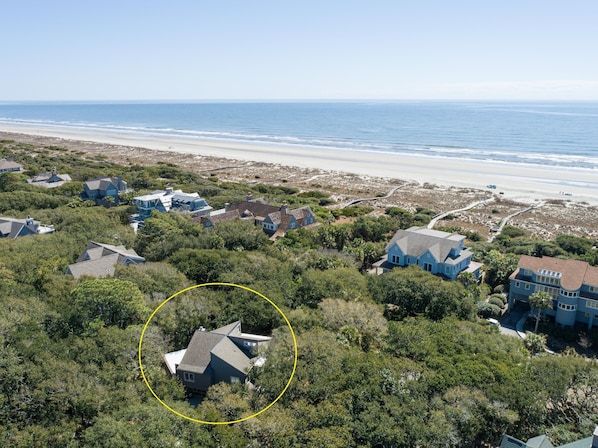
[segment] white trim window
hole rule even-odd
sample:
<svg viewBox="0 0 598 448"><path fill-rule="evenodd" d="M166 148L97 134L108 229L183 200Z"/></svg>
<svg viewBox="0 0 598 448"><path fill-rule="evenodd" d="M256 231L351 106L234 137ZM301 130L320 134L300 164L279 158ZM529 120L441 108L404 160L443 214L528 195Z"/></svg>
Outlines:
<svg viewBox="0 0 598 448"><path fill-rule="evenodd" d="M598 309L598 301L590 300L586 300L586 306L587 308Z"/></svg>
<svg viewBox="0 0 598 448"><path fill-rule="evenodd" d="M573 305L565 304L559 302L557 307L565 311L573 311L577 309L577 305Z"/></svg>
<svg viewBox="0 0 598 448"><path fill-rule="evenodd" d="M187 382L195 382L195 380L194 373L187 372L183 372L183 380Z"/></svg>

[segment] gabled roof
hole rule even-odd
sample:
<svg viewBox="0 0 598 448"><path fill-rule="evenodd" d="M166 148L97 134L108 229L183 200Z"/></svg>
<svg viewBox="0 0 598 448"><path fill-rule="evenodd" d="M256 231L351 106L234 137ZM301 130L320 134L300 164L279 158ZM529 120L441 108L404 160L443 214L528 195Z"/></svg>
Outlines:
<svg viewBox="0 0 598 448"><path fill-rule="evenodd" d="M13 239L18 237L37 234L37 229L39 226L39 222L31 220L24 219L4 218L0 218L0 237L12 238Z"/></svg>
<svg viewBox="0 0 598 448"><path fill-rule="evenodd" d="M191 340L178 368L185 371L203 374L210 364L211 360L211 353L215 346L225 338L225 335L198 330L194 334Z"/></svg>
<svg viewBox="0 0 598 448"><path fill-rule="evenodd" d="M13 171L22 171L24 167L20 164L15 162L11 159L6 159L2 158L4 159L0 159L0 171L6 171L4 170Z"/></svg>
<svg viewBox="0 0 598 448"><path fill-rule="evenodd" d="M239 210L240 214L243 214L247 212L256 217L264 218L271 213L279 211L279 207L269 205L257 200L252 200L250 201L243 201L237 204L233 204L230 206L230 210Z"/></svg>
<svg viewBox="0 0 598 448"><path fill-rule="evenodd" d="M241 333L241 322L237 321L209 332L203 329L197 330L194 334L179 364L178 369L184 371L202 374L209 369L213 357L217 358L228 364L238 370L244 372L250 368L252 359L233 341L239 339L241 340L248 339L258 342L265 342L270 340L270 337ZM182 352L181 351L168 353L164 356L165 360L172 358L173 354Z"/></svg>
<svg viewBox="0 0 598 448"><path fill-rule="evenodd" d="M116 264L125 265L132 263L145 262L144 258L140 256L133 250L121 245L117 246L99 243L91 241L88 245L82 255L78 258L76 263L69 265L67 272L77 278L83 275L87 275L95 277L102 277L114 275Z"/></svg>
<svg viewBox="0 0 598 448"><path fill-rule="evenodd" d="M418 257L422 255L429 250L431 254L438 262L445 262L450 254L451 250L459 247L466 237L457 233L450 233L419 227L412 227L406 230L398 230L386 247L387 253L394 245L398 246L405 255Z"/></svg>
<svg viewBox="0 0 598 448"><path fill-rule="evenodd" d="M250 358L235 344L227 337L224 337L211 351L214 356L220 359L241 372L246 372L250 366Z"/></svg>
<svg viewBox="0 0 598 448"><path fill-rule="evenodd" d="M93 179L89 179L85 184L89 190L100 190L105 191L111 186L115 188L119 191L124 191L126 188L126 182L123 181L122 178L116 177L100 177Z"/></svg>
<svg viewBox="0 0 598 448"><path fill-rule="evenodd" d="M598 286L598 267L590 266L588 262L570 259L566 260L550 257L536 257L525 255L521 255L517 268L530 270L537 274L542 269L549 271L556 272L561 274L560 281L561 286L570 291L574 291L580 288L584 284ZM510 277L515 278L520 270L516 270Z"/></svg>

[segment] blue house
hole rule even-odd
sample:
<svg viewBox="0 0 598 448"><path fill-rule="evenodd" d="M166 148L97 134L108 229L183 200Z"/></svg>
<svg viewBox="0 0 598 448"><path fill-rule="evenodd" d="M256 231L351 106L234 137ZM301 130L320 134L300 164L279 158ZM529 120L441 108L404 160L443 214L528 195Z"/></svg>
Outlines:
<svg viewBox="0 0 598 448"><path fill-rule="evenodd" d="M535 257L524 255L519 259L518 268L510 275L509 304L510 309L517 302L529 303L529 297L536 291L546 292L553 297L553 310L547 310L546 314L554 316L557 324L564 326L573 326L577 321L588 325L589 330L598 323L598 267L590 266L587 262L576 260L566 260L549 257Z"/></svg>
<svg viewBox="0 0 598 448"><path fill-rule="evenodd" d="M549 440L546 435L542 435L531 438L524 442L506 434L502 436L499 448L598 448L598 428L596 426L592 436L562 445L555 447Z"/></svg>
<svg viewBox="0 0 598 448"><path fill-rule="evenodd" d="M81 199L94 201L96 205L103 204L110 204L106 200L106 198L111 197L114 199L113 204L120 204L119 194L127 192L127 183L120 177L102 177L88 180L84 185L84 191L81 195Z"/></svg>
<svg viewBox="0 0 598 448"><path fill-rule="evenodd" d="M418 265L425 271L454 280L462 272L472 272L478 280L481 275L481 264L472 261L472 254L470 249L464 246L465 236L455 233L451 233L429 229L422 227L412 227L406 230L398 230L385 248L387 255L373 266L377 268L381 268L385 271L396 266Z"/></svg>
<svg viewBox="0 0 598 448"><path fill-rule="evenodd" d="M165 213L172 211L176 211L189 214L193 216L203 216L209 214L212 209L202 197L197 193L185 193L180 190L174 190L170 187L165 190L158 190L146 195L135 197L134 202L138 210L138 220L142 221L149 217L154 209L155 210Z"/></svg>

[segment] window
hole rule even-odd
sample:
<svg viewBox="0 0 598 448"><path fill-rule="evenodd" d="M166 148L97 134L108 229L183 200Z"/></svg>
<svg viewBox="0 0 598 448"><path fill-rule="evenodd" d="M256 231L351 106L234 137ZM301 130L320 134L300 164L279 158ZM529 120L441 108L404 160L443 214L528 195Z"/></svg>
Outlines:
<svg viewBox="0 0 598 448"><path fill-rule="evenodd" d="M183 376L184 381L190 382L194 382L194 375L193 373L185 372L184 371Z"/></svg>
<svg viewBox="0 0 598 448"><path fill-rule="evenodd" d="M515 283L515 287L518 288L519 288L521 283L520 281L516 281Z"/></svg>
<svg viewBox="0 0 598 448"><path fill-rule="evenodd" d="M586 300L586 307L589 308L598 309L598 301L588 300Z"/></svg>
<svg viewBox="0 0 598 448"><path fill-rule="evenodd" d="M446 274L450 274L450 266L446 266L445 268L445 272Z"/></svg>
<svg viewBox="0 0 598 448"><path fill-rule="evenodd" d="M230 378L230 382L233 383L238 383L240 382L240 378L235 376L231 376Z"/></svg>
<svg viewBox="0 0 598 448"><path fill-rule="evenodd" d="M598 286L589 286L589 291L592 292L598 292Z"/></svg>
<svg viewBox="0 0 598 448"><path fill-rule="evenodd" d="M525 284L525 289L528 290L530 289L530 284L528 283Z"/></svg>
<svg viewBox="0 0 598 448"><path fill-rule="evenodd" d="M559 302L558 304L558 308L559 308L566 311L572 311L577 309L577 306L575 305L563 304Z"/></svg>
<svg viewBox="0 0 598 448"><path fill-rule="evenodd" d="M244 345L248 347L253 347L257 346L257 343L252 341L244 341Z"/></svg>

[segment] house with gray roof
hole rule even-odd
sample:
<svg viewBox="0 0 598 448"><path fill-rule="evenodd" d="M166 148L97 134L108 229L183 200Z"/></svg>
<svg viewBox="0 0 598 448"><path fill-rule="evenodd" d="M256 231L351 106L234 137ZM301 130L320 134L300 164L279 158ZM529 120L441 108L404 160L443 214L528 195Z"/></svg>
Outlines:
<svg viewBox="0 0 598 448"><path fill-rule="evenodd" d="M478 280L481 276L481 264L472 261L472 253L470 249L464 246L465 236L455 233L451 233L415 226L408 229L397 231L385 248L387 255L373 266L384 271L397 266L405 267L411 265L417 265L427 272L453 280L462 272L471 272Z"/></svg>
<svg viewBox="0 0 598 448"><path fill-rule="evenodd" d="M51 173L43 173L33 177L29 179L27 179L27 183L37 186L45 188L55 188L62 185L67 182L69 182L72 180L69 174L58 174L56 169L54 168Z"/></svg>
<svg viewBox="0 0 598 448"><path fill-rule="evenodd" d="M174 190L170 187L165 190L156 190L146 195L135 197L133 201L138 210L138 215L134 216L135 220L142 221L149 217L154 209L155 210L165 213L172 211L188 214L192 216L202 216L207 215L212 211L212 207L208 205L205 199L201 198L197 192L193 193L185 193L180 190Z"/></svg>
<svg viewBox="0 0 598 448"><path fill-rule="evenodd" d="M546 435L542 435L531 438L524 442L506 434L502 436L500 446L499 448L598 448L598 425L594 430L593 435L589 437L555 447L550 441Z"/></svg>
<svg viewBox="0 0 598 448"><path fill-rule="evenodd" d="M94 201L98 205L109 205L111 200L106 199L112 196L114 204L119 204L120 200L119 195L128 192L127 183L120 177L101 177L87 180L84 185L84 191L81 195L81 199Z"/></svg>
<svg viewBox="0 0 598 448"><path fill-rule="evenodd" d="M20 164L15 162L14 161L11 157L4 159L0 159L0 173L11 172L22 172L24 167Z"/></svg>
<svg viewBox="0 0 598 448"><path fill-rule="evenodd" d="M245 382L248 372L255 366L263 365L265 359L259 356L271 338L266 336L244 333L241 329L241 322L237 321L228 325L208 332L202 327L195 332L187 348L173 352L167 353L163 356L167 368L170 373L178 377L189 391L204 394L209 387L220 382L232 383Z"/></svg>
<svg viewBox="0 0 598 448"><path fill-rule="evenodd" d="M91 241L88 245L85 250L75 263L68 266L66 273L71 275L77 279L84 275L90 276L98 278L102 277L113 276L117 265L127 266L131 264L136 264L144 262L144 258L140 256L132 249L126 249L124 245L117 246L99 243Z"/></svg>
<svg viewBox="0 0 598 448"><path fill-rule="evenodd" d="M46 226L28 216L26 219L20 219L0 217L0 238L5 238L14 239L20 237L32 235L53 233L55 230L53 226Z"/></svg>

